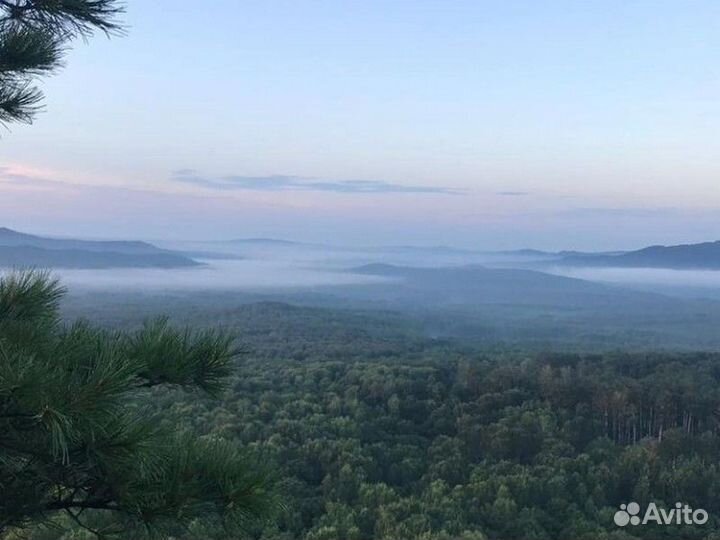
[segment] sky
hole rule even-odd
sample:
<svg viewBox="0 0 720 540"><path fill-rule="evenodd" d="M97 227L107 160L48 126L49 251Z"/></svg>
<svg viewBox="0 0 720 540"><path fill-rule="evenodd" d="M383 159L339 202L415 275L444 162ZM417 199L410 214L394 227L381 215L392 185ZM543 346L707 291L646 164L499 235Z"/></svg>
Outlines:
<svg viewBox="0 0 720 540"><path fill-rule="evenodd" d="M715 0L591 1L530 0L346 1L127 0L127 36L75 44L63 71L42 83L47 107L32 126L13 126L0 137L0 225L35 233L82 237L191 240L263 237L355 244L443 244L475 248L616 249L720 239L720 3Z"/></svg>

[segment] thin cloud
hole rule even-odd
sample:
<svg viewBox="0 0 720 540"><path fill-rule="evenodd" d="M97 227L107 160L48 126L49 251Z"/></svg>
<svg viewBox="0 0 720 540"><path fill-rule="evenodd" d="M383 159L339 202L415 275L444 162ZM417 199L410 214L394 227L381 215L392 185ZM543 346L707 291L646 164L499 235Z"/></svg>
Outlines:
<svg viewBox="0 0 720 540"><path fill-rule="evenodd" d="M614 217L621 218L625 217L640 218L668 218L682 216L690 212L679 208L669 207L651 207L647 208L629 207L625 208L611 207L589 207L587 208L578 208L567 210L560 213L568 216L577 217Z"/></svg>
<svg viewBox="0 0 720 540"><path fill-rule="evenodd" d="M0 166L0 184L19 186L38 187L42 187L55 186L59 184L63 184L63 182L53 180L21 172L11 167Z"/></svg>
<svg viewBox="0 0 720 540"><path fill-rule="evenodd" d="M398 193L421 193L455 195L463 194L463 190L437 186L421 186L400 184L377 180L322 180L297 176L281 175L259 176L242 176L236 175L213 178L205 177L190 169L181 169L173 172L171 179L176 182L188 184L219 191L231 191L242 190L271 192L288 191L308 191L342 193L368 193L375 194Z"/></svg>
<svg viewBox="0 0 720 540"><path fill-rule="evenodd" d="M496 193L496 195L503 196L508 196L512 197L517 196L525 196L529 195L529 192L517 191L501 191Z"/></svg>

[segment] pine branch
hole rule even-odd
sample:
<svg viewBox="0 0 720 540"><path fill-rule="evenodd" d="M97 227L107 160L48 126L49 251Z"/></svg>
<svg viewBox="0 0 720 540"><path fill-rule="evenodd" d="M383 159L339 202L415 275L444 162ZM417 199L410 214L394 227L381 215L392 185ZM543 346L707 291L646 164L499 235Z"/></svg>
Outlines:
<svg viewBox="0 0 720 540"><path fill-rule="evenodd" d="M197 387L212 395L217 395L224 387L226 378L229 374L237 352L233 347L233 338L222 332L214 330L195 335L187 330L180 331L169 327L167 319L161 318L147 323L141 331L129 338L125 346L126 355L139 364L139 377L144 380L144 386L153 386L161 384L170 384L188 387Z"/></svg>
<svg viewBox="0 0 720 540"><path fill-rule="evenodd" d="M13 272L0 279L0 337L9 338L9 327L14 325L35 326L57 322L59 303L66 291L59 283L57 279L52 278L49 273L38 271ZM0 104L2 100L2 89L0 89Z"/></svg>
<svg viewBox="0 0 720 540"><path fill-rule="evenodd" d="M117 17L125 11L124 5L117 0L1 0L0 9L7 11L3 21L7 25L15 25L40 29L67 39L74 37L89 38L97 29L108 35L123 33L123 26L117 21Z"/></svg>
<svg viewBox="0 0 720 540"><path fill-rule="evenodd" d="M278 506L270 489L274 481L255 460L231 443L174 435L143 407L143 385L171 384L218 393L236 355L231 336L217 330L199 333L171 328L165 319L154 321L133 335L106 332L81 322L63 330L58 320L58 306L64 290L48 273L12 273L0 279L0 473L0 525L23 526L34 519L65 510L78 517L83 509L109 512L125 526L182 527L194 520L218 520L239 526L268 516Z"/></svg>
<svg viewBox="0 0 720 540"><path fill-rule="evenodd" d="M69 498L71 499L46 503L44 506L46 510L82 509L118 510L118 507L109 500L78 500L74 498Z"/></svg>
<svg viewBox="0 0 720 540"><path fill-rule="evenodd" d="M271 519L281 509L281 505L272 488L275 483L274 476L256 458L227 441L215 439L198 439L188 434L180 434L167 442L167 459L159 470L150 475L132 479L137 487L133 504L139 511L138 518L142 521L149 521L162 528L165 522L174 523L180 515L184 524L195 520L210 522L219 519L230 529L245 530L252 524Z"/></svg>
<svg viewBox="0 0 720 540"><path fill-rule="evenodd" d="M13 28L0 33L0 78L10 79L51 73L61 66L61 62L63 50L60 40L48 33L29 28Z"/></svg>
<svg viewBox="0 0 720 540"><path fill-rule="evenodd" d="M29 124L41 109L40 105L43 95L33 83L38 76L51 74L62 66L62 59L67 43L76 38L89 39L97 30L109 36L124 33L124 28L118 21L118 16L124 12L124 4L119 0L0 0L0 126L17 122Z"/></svg>
<svg viewBox="0 0 720 540"><path fill-rule="evenodd" d="M6 124L14 122L25 123L30 124L37 113L42 110L40 103L44 97L39 89L28 84L17 85L0 83L0 124Z"/></svg>

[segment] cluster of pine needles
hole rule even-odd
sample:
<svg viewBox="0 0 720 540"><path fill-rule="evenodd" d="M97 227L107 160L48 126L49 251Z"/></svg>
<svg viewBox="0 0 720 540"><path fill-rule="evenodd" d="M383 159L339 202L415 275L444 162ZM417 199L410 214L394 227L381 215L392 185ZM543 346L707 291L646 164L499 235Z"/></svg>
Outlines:
<svg viewBox="0 0 720 540"><path fill-rule="evenodd" d="M0 531L21 530L40 523L55 524L59 514L101 537L156 534L162 536L199 520L219 521L230 529L241 528L270 516L277 507L270 476L246 451L229 442L213 438L199 438L161 421L148 405L156 386L171 386L215 396L221 392L237 353L232 337L221 330L194 331L173 328L166 319L153 320L137 331L126 333L96 328L84 321L65 326L60 318L59 304L66 291L46 273L24 272L6 275L0 281Z"/></svg>

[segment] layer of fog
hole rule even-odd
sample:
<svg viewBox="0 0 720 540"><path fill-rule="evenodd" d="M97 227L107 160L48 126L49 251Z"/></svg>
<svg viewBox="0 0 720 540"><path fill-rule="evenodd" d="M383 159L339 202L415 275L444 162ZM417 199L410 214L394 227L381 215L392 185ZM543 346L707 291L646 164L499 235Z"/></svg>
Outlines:
<svg viewBox="0 0 720 540"><path fill-rule="evenodd" d="M410 247L350 248L269 241L242 242L174 243L160 246L190 254L204 266L175 269L154 269L54 270L67 286L76 289L130 290L188 290L221 289L244 291L264 291L372 284L386 282L387 278L352 272L352 268L375 263L422 267L445 267L473 265L501 268L526 268L564 276L670 294L706 298L720 298L720 271L611 268L586 268L555 265L544 254L471 252L439 247L422 248ZM197 258L214 252L222 258Z"/></svg>
<svg viewBox="0 0 720 540"><path fill-rule="evenodd" d="M277 290L360 284L369 284L384 281L383 278L344 272L326 271L301 265L290 264L286 261L250 260L204 260L204 266L173 269L114 269L92 270L56 269L52 273L60 278L64 284L72 290L101 290L105 291L140 290L154 291L171 290L206 290L273 291Z"/></svg>
<svg viewBox="0 0 720 540"><path fill-rule="evenodd" d="M272 242L224 243L175 243L160 246L185 253L204 265L199 267L168 269L108 269L96 270L58 269L53 272L69 287L76 290L195 290L222 289L242 291L278 291L381 283L388 282L390 278L354 273L351 269L368 264L379 263L407 266L443 267L473 264L511 266L523 264L528 258L514 254L488 254L458 251L445 248L388 247L384 248L348 248ZM217 258L199 258L216 254Z"/></svg>
<svg viewBox="0 0 720 540"><path fill-rule="evenodd" d="M513 252L502 253L496 252L466 251L443 247L390 246L384 247L348 247L314 244L285 243L272 241L251 241L247 242L181 243L183 242L159 243L163 247L177 251L205 253L214 253L258 260L284 261L293 264L302 264L334 269L346 269L367 264L379 263L417 267L439 267L469 265L476 264L490 266L509 266L529 264L544 259Z"/></svg>
<svg viewBox="0 0 720 540"><path fill-rule="evenodd" d="M720 271L710 270L683 270L652 268L577 267L559 266L544 266L543 271L563 276L610 284L619 285L644 290L697 298L720 298Z"/></svg>

